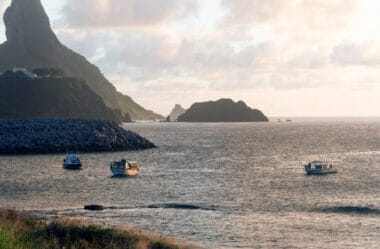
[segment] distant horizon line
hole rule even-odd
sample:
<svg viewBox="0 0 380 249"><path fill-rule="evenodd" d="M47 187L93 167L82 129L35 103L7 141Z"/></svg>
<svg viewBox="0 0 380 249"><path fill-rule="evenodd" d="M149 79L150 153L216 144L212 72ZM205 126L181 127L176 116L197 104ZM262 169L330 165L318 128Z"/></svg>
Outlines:
<svg viewBox="0 0 380 249"><path fill-rule="evenodd" d="M268 116L268 118L274 119L278 119L283 118L281 119L288 118L380 118L380 115L374 116L376 115L372 116L368 115L364 116L338 116L340 115L334 116L294 116L290 115L288 116Z"/></svg>
<svg viewBox="0 0 380 249"><path fill-rule="evenodd" d="M306 116L288 115L289 116L283 115L279 116L275 115L276 116L267 116L270 118L380 118L380 115L375 116L375 115L355 116L338 116L340 115L332 116Z"/></svg>

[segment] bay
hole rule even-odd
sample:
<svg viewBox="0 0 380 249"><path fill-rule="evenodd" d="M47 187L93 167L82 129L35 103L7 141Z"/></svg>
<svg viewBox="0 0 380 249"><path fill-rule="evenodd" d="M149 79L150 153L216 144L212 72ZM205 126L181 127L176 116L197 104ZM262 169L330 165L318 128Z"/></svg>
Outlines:
<svg viewBox="0 0 380 249"><path fill-rule="evenodd" d="M64 155L0 156L0 205L25 211L43 217L51 218L65 216L85 219L91 222L108 225L124 225L136 227L210 248L379 248L380 241L380 122L369 120L348 120L308 121L301 120L289 123L230 123L212 124L158 123L137 123L125 125L125 129L130 129L153 141L159 148L145 151L109 153L81 154L84 165L82 171L69 171L61 169ZM122 179L110 177L109 162L123 158L139 161L141 171L139 177ZM338 168L338 174L323 176L306 176L302 165L313 159L329 160ZM100 212L83 211L84 204L102 204L107 208ZM345 207L365 207L371 212L353 212Z"/></svg>

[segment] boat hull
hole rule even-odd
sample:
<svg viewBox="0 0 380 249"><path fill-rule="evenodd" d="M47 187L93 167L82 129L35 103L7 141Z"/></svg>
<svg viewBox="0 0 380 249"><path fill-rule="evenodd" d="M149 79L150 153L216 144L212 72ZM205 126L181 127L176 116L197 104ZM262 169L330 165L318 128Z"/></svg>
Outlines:
<svg viewBox="0 0 380 249"><path fill-rule="evenodd" d="M330 170L322 170L310 169L308 170L307 168L306 173L308 175L320 175L333 174L337 173L337 170L334 169Z"/></svg>
<svg viewBox="0 0 380 249"><path fill-rule="evenodd" d="M140 172L136 169L125 169L115 168L110 170L112 171L114 177L120 177L137 176L139 173Z"/></svg>
<svg viewBox="0 0 380 249"><path fill-rule="evenodd" d="M78 170L81 169L82 165L81 163L77 164L63 164L63 168L68 169L74 170Z"/></svg>

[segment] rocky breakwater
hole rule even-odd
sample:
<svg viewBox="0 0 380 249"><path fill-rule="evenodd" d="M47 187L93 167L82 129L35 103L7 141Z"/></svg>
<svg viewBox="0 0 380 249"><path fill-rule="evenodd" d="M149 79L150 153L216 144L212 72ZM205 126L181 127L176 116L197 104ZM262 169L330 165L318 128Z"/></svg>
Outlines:
<svg viewBox="0 0 380 249"><path fill-rule="evenodd" d="M28 120L0 120L0 154L4 155L15 154L37 154L77 152L103 152L120 151L139 150L155 148L155 145L138 134L122 128L114 122L101 120L67 119L30 119Z"/></svg>

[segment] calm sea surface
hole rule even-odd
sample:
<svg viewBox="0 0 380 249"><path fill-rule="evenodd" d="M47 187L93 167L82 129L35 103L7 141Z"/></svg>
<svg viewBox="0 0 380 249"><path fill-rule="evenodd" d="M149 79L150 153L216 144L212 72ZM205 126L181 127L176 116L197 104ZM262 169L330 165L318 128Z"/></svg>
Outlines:
<svg viewBox="0 0 380 249"><path fill-rule="evenodd" d="M61 163L64 155L25 156L12 156L0 157L0 206L30 211L35 214L50 218L65 216L84 218L91 222L110 225L124 225L140 228L164 235L168 235L209 248L380 248L380 121L330 121L254 124L217 124L135 123L125 127L143 135L159 146L159 149L138 152L118 153L81 154L85 169L78 171L63 170ZM122 158L139 161L141 168L140 177L121 179L111 177L108 162ZM305 176L302 165L312 159L328 159L339 169L339 174L323 176ZM352 212L334 212L345 206L371 207L370 213ZM83 211L84 204L101 204L109 208L99 212Z"/></svg>

